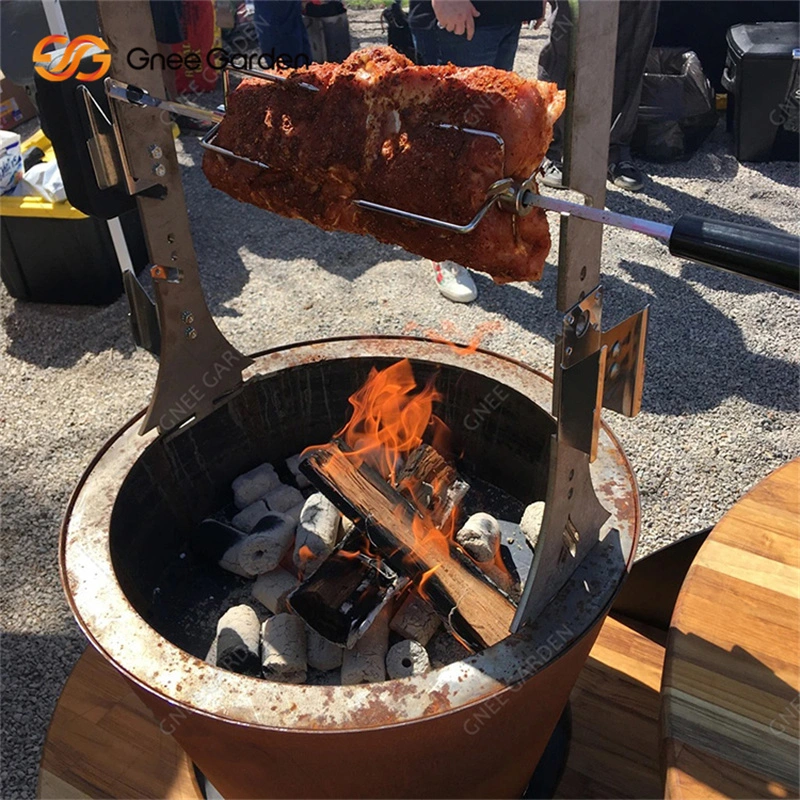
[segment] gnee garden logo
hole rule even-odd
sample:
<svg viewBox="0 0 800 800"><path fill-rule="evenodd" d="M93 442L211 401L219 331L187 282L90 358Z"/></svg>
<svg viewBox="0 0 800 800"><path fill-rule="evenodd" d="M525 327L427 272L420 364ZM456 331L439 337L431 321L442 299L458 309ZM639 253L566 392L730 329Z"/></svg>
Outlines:
<svg viewBox="0 0 800 800"><path fill-rule="evenodd" d="M110 68L111 60L106 43L95 35L81 35L71 40L65 35L49 35L38 42L33 52L33 60L36 73L47 80L57 82L63 81L75 76L77 80L86 82L96 80L104 76ZM99 66L94 72L78 72L82 60L94 46L106 52L92 54L92 61ZM52 44L61 47L66 44L66 48L57 60L53 62L54 53L43 50Z"/></svg>

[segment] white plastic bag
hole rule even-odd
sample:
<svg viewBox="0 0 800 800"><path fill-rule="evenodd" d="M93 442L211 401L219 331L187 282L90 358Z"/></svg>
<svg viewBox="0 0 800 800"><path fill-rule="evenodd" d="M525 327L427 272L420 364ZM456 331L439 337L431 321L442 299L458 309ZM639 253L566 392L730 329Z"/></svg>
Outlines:
<svg viewBox="0 0 800 800"><path fill-rule="evenodd" d="M22 160L19 134L8 131L0 131L0 194L4 194L14 189L21 179L22 173Z"/></svg>
<svg viewBox="0 0 800 800"><path fill-rule="evenodd" d="M66 200L66 194L57 162L53 161L36 164L24 173L21 183L21 187L26 195L37 195L52 203L57 203Z"/></svg>

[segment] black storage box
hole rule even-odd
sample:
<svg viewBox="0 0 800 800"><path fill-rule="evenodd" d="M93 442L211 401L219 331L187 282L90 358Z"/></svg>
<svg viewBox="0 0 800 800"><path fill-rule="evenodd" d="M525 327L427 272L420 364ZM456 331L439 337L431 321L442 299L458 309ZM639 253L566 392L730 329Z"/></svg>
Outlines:
<svg viewBox="0 0 800 800"><path fill-rule="evenodd" d="M107 223L94 217L62 218L35 216L10 216L3 214L0 218L0 276L10 295L18 299L36 302L83 305L105 305L117 299L123 292L122 276ZM148 261L138 211L134 209L122 215L120 219L134 267L138 272Z"/></svg>
<svg viewBox="0 0 800 800"><path fill-rule="evenodd" d="M800 144L798 137L798 123L800 119L800 102L798 102L800 58L800 26L793 22L768 23L734 25L727 32L728 52L722 82L728 93L728 126L733 128L736 158L740 161L798 160Z"/></svg>
<svg viewBox="0 0 800 800"><path fill-rule="evenodd" d="M123 293L123 285L120 267L107 222L84 214L68 202L52 203L38 196L4 196L0 197L0 276L10 295L18 299L35 302L87 305L101 305L111 303ZM148 255L138 211L135 207L119 217L133 267L138 272L148 264ZM40 131L22 145L23 153L34 146L43 150L45 162L55 158L49 140Z"/></svg>
<svg viewBox="0 0 800 800"><path fill-rule="evenodd" d="M701 64L695 53L677 48L652 48L646 62L637 123L632 142L632 149L647 160L663 162L689 159L716 126L718 120L714 90L705 75Z"/></svg>

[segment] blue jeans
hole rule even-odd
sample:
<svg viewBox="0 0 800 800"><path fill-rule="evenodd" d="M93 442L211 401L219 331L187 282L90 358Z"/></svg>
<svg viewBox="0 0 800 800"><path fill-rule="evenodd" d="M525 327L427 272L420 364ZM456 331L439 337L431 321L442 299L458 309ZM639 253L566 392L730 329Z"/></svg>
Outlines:
<svg viewBox="0 0 800 800"><path fill-rule="evenodd" d="M517 49L521 26L520 21L501 25L477 26L472 40L468 41L464 35L457 35L440 28L424 29L411 28L415 46L424 64L430 66L451 63L457 66L466 67L487 65L508 71L512 70Z"/></svg>
<svg viewBox="0 0 800 800"><path fill-rule="evenodd" d="M303 20L300 0L254 0L254 20L261 52L276 62L281 59L283 66L303 66L311 63L311 47Z"/></svg>

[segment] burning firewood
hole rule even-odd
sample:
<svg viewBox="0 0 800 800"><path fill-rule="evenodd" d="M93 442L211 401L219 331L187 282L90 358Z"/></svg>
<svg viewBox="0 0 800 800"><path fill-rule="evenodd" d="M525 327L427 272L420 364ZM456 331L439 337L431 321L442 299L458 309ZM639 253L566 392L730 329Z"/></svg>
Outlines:
<svg viewBox="0 0 800 800"><path fill-rule="evenodd" d="M469 484L460 477L454 467L445 460L431 445L423 443L410 454L396 480L396 488L413 502L418 509L428 509L432 523L438 527L443 526L469 490Z"/></svg>
<svg viewBox="0 0 800 800"><path fill-rule="evenodd" d="M288 596L287 602L291 610L301 617L324 638L343 647L351 648L370 626L378 613L393 594L408 583L385 563L371 555L370 544L363 531L357 527L320 566L316 571Z"/></svg>
<svg viewBox="0 0 800 800"><path fill-rule="evenodd" d="M514 606L455 545L442 535L428 515L422 516L411 501L387 483L373 467L366 463L358 464L343 441L334 439L327 445L309 452L301 463L302 472L347 516L362 519L375 548L395 571L419 582L426 597L453 632L470 647L477 650L494 644L507 637L515 611Z"/></svg>

